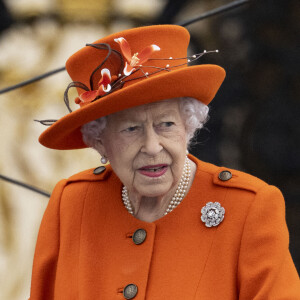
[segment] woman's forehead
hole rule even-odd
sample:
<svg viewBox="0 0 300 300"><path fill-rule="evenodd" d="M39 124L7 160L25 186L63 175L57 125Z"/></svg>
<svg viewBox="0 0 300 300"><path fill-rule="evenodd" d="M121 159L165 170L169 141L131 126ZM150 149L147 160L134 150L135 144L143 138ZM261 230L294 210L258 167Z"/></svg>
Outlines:
<svg viewBox="0 0 300 300"><path fill-rule="evenodd" d="M150 115L153 117L157 118L167 116L175 116L179 115L179 106L178 101L174 100L166 100L164 101L158 102L142 105L118 112L109 116L108 115L109 119L118 120L120 121L125 120L142 120L146 118Z"/></svg>

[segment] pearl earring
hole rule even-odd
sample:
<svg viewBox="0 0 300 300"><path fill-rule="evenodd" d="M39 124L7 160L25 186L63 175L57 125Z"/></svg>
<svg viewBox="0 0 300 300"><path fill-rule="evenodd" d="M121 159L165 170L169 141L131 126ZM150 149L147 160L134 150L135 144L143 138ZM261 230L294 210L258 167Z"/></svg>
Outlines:
<svg viewBox="0 0 300 300"><path fill-rule="evenodd" d="M106 164L108 161L108 159L104 156L101 157L101 162L102 164Z"/></svg>

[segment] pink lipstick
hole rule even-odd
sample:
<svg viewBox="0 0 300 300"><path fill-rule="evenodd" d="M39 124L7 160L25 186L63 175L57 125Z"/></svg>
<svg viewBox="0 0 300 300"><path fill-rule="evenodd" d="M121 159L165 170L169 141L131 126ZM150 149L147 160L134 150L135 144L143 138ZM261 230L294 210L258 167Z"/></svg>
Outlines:
<svg viewBox="0 0 300 300"><path fill-rule="evenodd" d="M168 165L166 164L157 164L159 165L154 165L144 166L138 169L139 172L143 175L150 177L159 177L166 173Z"/></svg>

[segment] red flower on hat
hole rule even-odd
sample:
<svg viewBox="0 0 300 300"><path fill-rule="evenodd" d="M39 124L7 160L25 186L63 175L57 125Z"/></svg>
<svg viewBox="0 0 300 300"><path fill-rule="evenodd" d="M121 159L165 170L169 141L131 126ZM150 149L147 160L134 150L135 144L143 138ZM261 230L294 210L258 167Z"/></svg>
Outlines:
<svg viewBox="0 0 300 300"><path fill-rule="evenodd" d="M132 57L131 49L129 44L125 38L121 37L113 40L118 43L120 46L123 55L126 59L127 61L125 65L124 71L123 71L126 76L128 76L135 70L134 66L139 66L146 62L149 59L153 52L161 50L159 49L161 48L154 44L146 47L139 53L135 53Z"/></svg>
<svg viewBox="0 0 300 300"><path fill-rule="evenodd" d="M79 95L79 97L75 99L75 102L82 105L87 104L91 102L96 99L96 97L105 95L105 94L111 90L111 86L110 84L112 80L111 75L109 69L105 68L101 70L101 74L102 76L99 82L98 83L98 88L97 90L87 91Z"/></svg>

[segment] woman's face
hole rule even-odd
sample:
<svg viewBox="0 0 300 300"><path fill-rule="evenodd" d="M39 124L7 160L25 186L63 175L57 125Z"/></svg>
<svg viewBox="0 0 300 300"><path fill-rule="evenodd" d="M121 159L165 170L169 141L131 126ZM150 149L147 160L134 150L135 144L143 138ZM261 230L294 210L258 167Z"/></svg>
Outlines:
<svg viewBox="0 0 300 300"><path fill-rule="evenodd" d="M186 133L184 124L180 114L178 101L174 100L166 100L166 101L140 106L122 111L108 116L107 121L107 125L102 136L102 146L99 152L108 158L113 169L122 182L131 193L136 193L140 196L152 197L163 196L172 188L178 184L182 173L186 155Z"/></svg>

